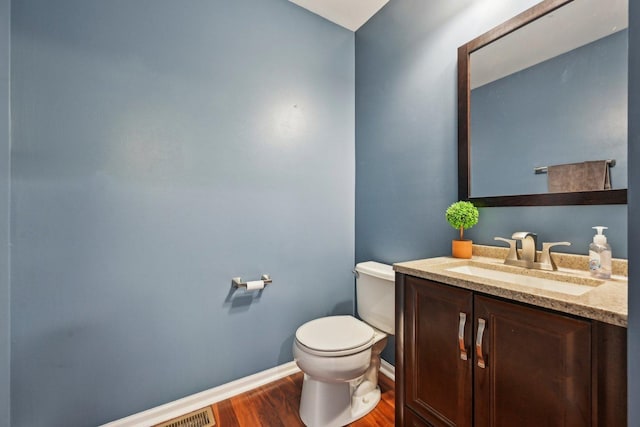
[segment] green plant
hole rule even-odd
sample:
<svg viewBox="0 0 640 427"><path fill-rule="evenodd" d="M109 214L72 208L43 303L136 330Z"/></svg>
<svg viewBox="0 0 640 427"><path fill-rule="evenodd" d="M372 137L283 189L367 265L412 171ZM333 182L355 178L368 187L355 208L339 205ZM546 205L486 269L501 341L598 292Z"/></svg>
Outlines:
<svg viewBox="0 0 640 427"><path fill-rule="evenodd" d="M452 227L460 231L460 240L463 240L463 236L464 230L472 227L478 223L479 215L478 209L470 202L462 201L458 201L449 206L446 211L445 215L448 222Z"/></svg>

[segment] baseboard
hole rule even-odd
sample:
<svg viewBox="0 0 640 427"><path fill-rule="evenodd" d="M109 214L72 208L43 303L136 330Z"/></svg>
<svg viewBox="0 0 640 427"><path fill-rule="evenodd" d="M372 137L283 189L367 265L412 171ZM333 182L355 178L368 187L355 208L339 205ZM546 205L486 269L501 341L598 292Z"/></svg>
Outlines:
<svg viewBox="0 0 640 427"><path fill-rule="evenodd" d="M381 363L380 372L395 382L395 367L385 360L381 358Z"/></svg>
<svg viewBox="0 0 640 427"><path fill-rule="evenodd" d="M100 427L149 427L216 403L245 392L296 373L301 371L293 361L222 385L133 415L105 424ZM381 359L380 373L395 381L395 367L383 359Z"/></svg>
<svg viewBox="0 0 640 427"><path fill-rule="evenodd" d="M102 427L149 427L213 404L301 371L293 361L219 386L133 415L103 425Z"/></svg>

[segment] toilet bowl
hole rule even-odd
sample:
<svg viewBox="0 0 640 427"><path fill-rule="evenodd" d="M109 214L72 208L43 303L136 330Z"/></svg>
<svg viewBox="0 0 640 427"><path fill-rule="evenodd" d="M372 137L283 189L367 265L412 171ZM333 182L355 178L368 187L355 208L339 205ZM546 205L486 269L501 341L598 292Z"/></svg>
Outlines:
<svg viewBox="0 0 640 427"><path fill-rule="evenodd" d="M350 423L362 417L374 409L381 397L378 381L378 374L380 366L380 354L386 345L388 334L394 334L394 274L390 266L374 262L369 262L356 265L358 308L361 320L349 315L325 317L309 321L298 328L293 345L294 359L304 375L300 406L300 417L307 427L339 427Z"/></svg>

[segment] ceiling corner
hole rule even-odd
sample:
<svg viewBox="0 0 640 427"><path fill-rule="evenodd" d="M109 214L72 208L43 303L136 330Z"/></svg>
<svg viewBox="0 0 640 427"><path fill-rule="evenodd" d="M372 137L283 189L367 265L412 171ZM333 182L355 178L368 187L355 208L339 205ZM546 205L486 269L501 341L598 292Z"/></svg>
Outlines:
<svg viewBox="0 0 640 427"><path fill-rule="evenodd" d="M330 21L347 29L355 32L384 6L390 0L289 0L289 1L314 13Z"/></svg>

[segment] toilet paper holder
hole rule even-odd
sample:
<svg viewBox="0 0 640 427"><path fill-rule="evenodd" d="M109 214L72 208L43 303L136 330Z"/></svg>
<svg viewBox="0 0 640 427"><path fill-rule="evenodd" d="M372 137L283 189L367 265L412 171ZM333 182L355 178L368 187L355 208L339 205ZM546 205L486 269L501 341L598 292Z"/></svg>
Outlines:
<svg viewBox="0 0 640 427"><path fill-rule="evenodd" d="M243 282L241 278L242 277L235 277L233 278L232 279L232 286L235 288L247 288L247 282ZM271 277L267 274L263 274L260 280L263 281L265 286L272 283L272 281Z"/></svg>

